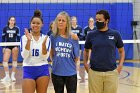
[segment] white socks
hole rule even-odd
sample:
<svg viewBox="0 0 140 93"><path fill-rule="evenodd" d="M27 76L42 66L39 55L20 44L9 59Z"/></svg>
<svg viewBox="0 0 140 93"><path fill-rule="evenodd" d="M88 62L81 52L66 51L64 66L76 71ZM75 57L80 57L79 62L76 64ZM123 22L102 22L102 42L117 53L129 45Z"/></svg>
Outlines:
<svg viewBox="0 0 140 93"><path fill-rule="evenodd" d="M9 71L5 72L5 77L11 77L9 75Z"/></svg>
<svg viewBox="0 0 140 93"><path fill-rule="evenodd" d="M15 72L12 72L11 75L11 77L15 77Z"/></svg>

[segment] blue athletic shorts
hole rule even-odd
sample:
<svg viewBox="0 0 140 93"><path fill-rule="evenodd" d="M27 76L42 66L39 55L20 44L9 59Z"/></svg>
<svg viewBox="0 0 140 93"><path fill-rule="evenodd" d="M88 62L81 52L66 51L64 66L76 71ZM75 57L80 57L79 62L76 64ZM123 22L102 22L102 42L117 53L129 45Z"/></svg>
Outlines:
<svg viewBox="0 0 140 93"><path fill-rule="evenodd" d="M49 71L48 63L47 65L37 66L24 66L23 69L23 79L28 79L26 78L30 79L34 79L35 80L39 78L39 77L46 76L50 76Z"/></svg>

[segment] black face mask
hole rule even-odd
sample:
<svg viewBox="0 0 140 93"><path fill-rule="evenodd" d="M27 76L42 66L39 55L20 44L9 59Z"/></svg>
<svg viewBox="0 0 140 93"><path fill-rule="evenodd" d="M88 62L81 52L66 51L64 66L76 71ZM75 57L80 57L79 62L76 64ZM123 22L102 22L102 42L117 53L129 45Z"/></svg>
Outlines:
<svg viewBox="0 0 140 93"><path fill-rule="evenodd" d="M104 22L100 22L96 21L96 25L97 29L103 29L105 27L105 23Z"/></svg>

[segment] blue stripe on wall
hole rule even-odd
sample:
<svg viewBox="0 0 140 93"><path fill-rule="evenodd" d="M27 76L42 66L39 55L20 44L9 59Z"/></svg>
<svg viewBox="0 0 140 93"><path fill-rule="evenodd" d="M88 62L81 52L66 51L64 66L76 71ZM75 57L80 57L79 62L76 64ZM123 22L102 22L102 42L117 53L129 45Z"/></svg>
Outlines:
<svg viewBox="0 0 140 93"><path fill-rule="evenodd" d="M31 18L35 9L39 9L42 11L44 22L43 33L45 33L48 31L50 22L55 19L56 15L61 11L66 11L68 12L70 16L77 16L79 25L84 28L87 25L88 19L91 16L95 17L97 11L101 9L105 9L108 10L111 16L111 20L109 26L114 29L118 29L121 34L123 39L132 39L133 35L132 26L131 28L130 22L132 21L133 17L133 7L132 3L38 3L15 3L9 4L7 3L1 3L0 6L1 15L0 16L0 34L2 34L2 29L7 23L8 17L11 16L16 16L17 26L19 26L21 30L21 35L25 34L24 33L24 28L29 28L30 24L29 26L30 20ZM125 45L126 55L126 59L132 59L133 57L133 45L131 44L127 44ZM0 62L2 62L2 53L0 56ZM20 55L19 57L19 61L22 61L22 59ZM118 59L118 54L117 57ZM1 37L0 39L1 41Z"/></svg>

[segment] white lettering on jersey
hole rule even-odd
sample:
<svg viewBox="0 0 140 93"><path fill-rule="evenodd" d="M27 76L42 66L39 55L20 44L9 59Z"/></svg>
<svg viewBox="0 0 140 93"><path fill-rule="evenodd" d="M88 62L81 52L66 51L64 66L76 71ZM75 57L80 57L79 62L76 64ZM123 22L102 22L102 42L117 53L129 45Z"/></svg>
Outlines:
<svg viewBox="0 0 140 93"><path fill-rule="evenodd" d="M80 32L79 30L72 30L73 33L76 34Z"/></svg>
<svg viewBox="0 0 140 93"><path fill-rule="evenodd" d="M108 36L109 39L114 39L114 36Z"/></svg>
<svg viewBox="0 0 140 93"><path fill-rule="evenodd" d="M15 33L17 32L14 30L9 30L6 32L12 34Z"/></svg>

